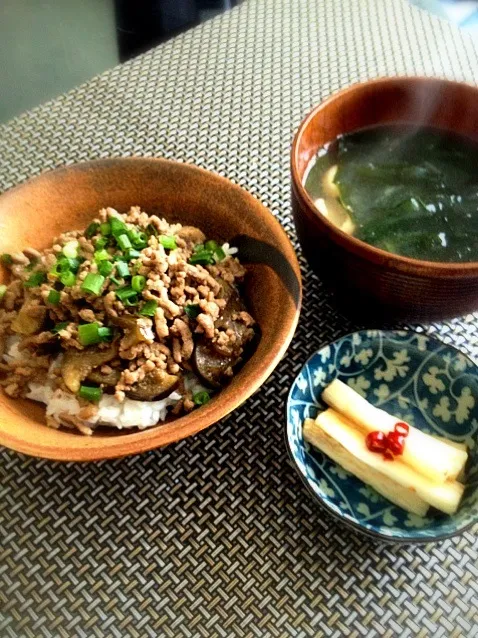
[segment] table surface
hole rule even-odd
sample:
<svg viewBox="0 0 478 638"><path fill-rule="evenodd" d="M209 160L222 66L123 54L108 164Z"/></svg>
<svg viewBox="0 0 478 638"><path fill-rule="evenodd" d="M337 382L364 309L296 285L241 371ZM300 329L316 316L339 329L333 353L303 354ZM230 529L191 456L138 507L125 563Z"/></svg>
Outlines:
<svg viewBox="0 0 478 638"><path fill-rule="evenodd" d="M411 547L375 544L336 524L313 503L287 460L284 442L284 404L292 379L314 349L357 327L335 309L329 295L302 259L305 299L299 328L286 357L260 392L226 419L195 437L141 456L86 465L56 463L33 459L5 450L1 456L0 534L2 538L0 632L1 636L135 636L213 637L232 636L402 636L478 636L478 529L438 544ZM0 190L47 169L92 158L135 155L167 157L194 163L225 175L258 196L280 220L295 242L289 203L289 150L294 129L313 104L344 85L371 77L398 74L426 74L478 82L478 49L469 36L401 0L250 0L234 10L171 41L0 127ZM419 326L478 358L478 314L441 325Z"/></svg>

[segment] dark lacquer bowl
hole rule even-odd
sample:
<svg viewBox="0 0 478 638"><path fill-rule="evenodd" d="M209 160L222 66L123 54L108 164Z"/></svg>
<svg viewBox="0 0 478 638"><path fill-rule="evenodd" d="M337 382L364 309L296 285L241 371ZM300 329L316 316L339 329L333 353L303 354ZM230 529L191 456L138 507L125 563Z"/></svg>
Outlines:
<svg viewBox="0 0 478 638"><path fill-rule="evenodd" d="M363 313L375 318L422 320L433 320L462 315L478 309L478 262L466 263L446 263L417 260L396 255L374 247L342 232L318 211L303 185L305 171L318 149L338 136L365 127L385 123L409 123L435 126L478 140L478 88L466 84L430 78L407 77L378 79L352 86L333 95L314 109L302 122L293 142L291 162L292 178L292 201L295 224L303 250L313 269L335 289L338 298L348 311Z"/></svg>
<svg viewBox="0 0 478 638"><path fill-rule="evenodd" d="M46 173L4 193L0 198L0 219L1 223L0 252L15 252L31 246L40 250L50 245L54 237L68 230L85 228L101 207L111 206L124 213L133 205L138 205L148 212L165 216L169 220L199 227L210 237L229 242L239 248L239 257L248 270L243 290L249 309L259 325L260 336L255 350L229 384L205 405L184 416L145 430L122 433L112 428L104 428L91 436L45 426L45 407L28 400L14 400L0 392L0 444L28 454L54 459L83 461L116 457L152 449L194 434L216 422L236 408L262 385L285 353L298 321L301 297L300 269L291 243L277 220L258 200L238 186L219 176L190 165L158 159L129 158L104 160L75 165ZM7 277L4 271L0 279Z"/></svg>

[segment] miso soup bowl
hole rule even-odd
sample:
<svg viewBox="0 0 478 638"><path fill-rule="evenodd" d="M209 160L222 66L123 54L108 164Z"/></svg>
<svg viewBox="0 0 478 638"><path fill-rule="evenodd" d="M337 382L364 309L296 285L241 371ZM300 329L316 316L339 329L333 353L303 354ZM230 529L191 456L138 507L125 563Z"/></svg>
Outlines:
<svg viewBox="0 0 478 638"><path fill-rule="evenodd" d="M351 313L386 319L435 320L463 315L478 310L478 262L466 263L433 262L402 257L371 246L339 230L319 212L304 187L304 178L308 165L320 147L341 135L369 126L390 123L407 123L433 126L461 134L478 142L478 88L466 84L431 78L404 77L378 79L351 86L333 95L312 110L300 125L293 143L291 160L292 182L292 203L295 224L303 251L311 266L335 291L339 302Z"/></svg>

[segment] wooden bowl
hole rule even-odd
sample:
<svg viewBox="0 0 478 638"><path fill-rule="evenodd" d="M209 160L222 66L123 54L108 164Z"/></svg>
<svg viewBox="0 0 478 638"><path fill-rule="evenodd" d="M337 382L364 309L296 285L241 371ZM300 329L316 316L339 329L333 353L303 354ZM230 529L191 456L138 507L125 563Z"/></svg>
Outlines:
<svg viewBox="0 0 478 638"><path fill-rule="evenodd" d="M260 388L283 356L294 333L299 315L301 299L301 275L295 252L283 229L270 212L250 194L223 178L193 166L159 159L130 158L103 160L79 164L46 173L4 193L0 198L1 242L0 252L16 252L28 246L43 250L58 235L67 230L86 227L101 207L111 206L124 213L133 205L139 205L148 212L164 215L168 220L198 226L208 235L239 247L241 261L246 265L245 295L249 309L259 325L260 337L255 351L228 385L207 404L187 415L143 431L123 433L107 427L90 437L67 430L56 430L45 426L45 407L30 400L14 400L0 393L0 443L19 452L50 459L83 461L110 458L146 451L192 435L216 422L232 411Z"/></svg>
<svg viewBox="0 0 478 638"><path fill-rule="evenodd" d="M339 300L350 312L389 319L433 320L462 315L478 309L478 262L466 263L448 263L424 261L399 256L374 247L342 232L317 211L303 184L305 171L318 149L338 136L371 125L396 122L430 125L449 130L478 140L478 88L464 84L431 78L410 77L379 79L352 86L335 94L318 106L303 120L294 139L291 158L293 215L302 248L313 269L334 288Z"/></svg>

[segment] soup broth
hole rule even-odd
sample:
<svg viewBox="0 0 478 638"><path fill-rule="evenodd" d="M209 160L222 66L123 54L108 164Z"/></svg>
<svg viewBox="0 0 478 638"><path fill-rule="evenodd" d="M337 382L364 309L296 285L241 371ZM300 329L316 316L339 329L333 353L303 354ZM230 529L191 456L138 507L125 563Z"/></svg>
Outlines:
<svg viewBox="0 0 478 638"><path fill-rule="evenodd" d="M469 139L435 128L396 124L372 127L341 136L321 149L308 167L304 183L318 210L344 231L374 246L396 254L417 259L448 262L463 262L478 261L478 144Z"/></svg>

